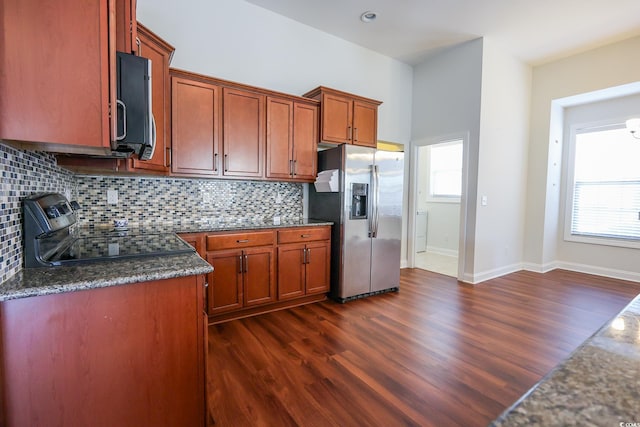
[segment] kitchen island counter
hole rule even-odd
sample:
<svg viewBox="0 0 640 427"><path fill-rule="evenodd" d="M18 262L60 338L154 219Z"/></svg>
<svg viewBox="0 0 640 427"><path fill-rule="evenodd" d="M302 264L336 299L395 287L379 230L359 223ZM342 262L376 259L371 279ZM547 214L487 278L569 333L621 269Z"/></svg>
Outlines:
<svg viewBox="0 0 640 427"><path fill-rule="evenodd" d="M493 427L512 426L605 426L634 425L640 421L640 328L640 295L615 317L581 345L570 357L554 369L516 403L489 425Z"/></svg>
<svg viewBox="0 0 640 427"><path fill-rule="evenodd" d="M26 268L0 285L0 301L90 289L166 279L207 274L214 269L194 252L185 254L143 257L117 260L106 260L67 266L53 267Z"/></svg>

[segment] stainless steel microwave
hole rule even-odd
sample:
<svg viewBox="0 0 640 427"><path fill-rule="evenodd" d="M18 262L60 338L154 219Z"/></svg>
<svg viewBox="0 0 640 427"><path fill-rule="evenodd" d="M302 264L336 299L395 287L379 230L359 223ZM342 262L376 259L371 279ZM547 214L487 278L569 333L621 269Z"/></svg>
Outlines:
<svg viewBox="0 0 640 427"><path fill-rule="evenodd" d="M154 119L152 113L152 77L151 70L152 64L149 59L121 52L116 52L116 78L117 82L116 97L117 131L112 143L113 155L119 157L128 157L133 154L137 155L140 160L148 160L153 156L156 136Z"/></svg>

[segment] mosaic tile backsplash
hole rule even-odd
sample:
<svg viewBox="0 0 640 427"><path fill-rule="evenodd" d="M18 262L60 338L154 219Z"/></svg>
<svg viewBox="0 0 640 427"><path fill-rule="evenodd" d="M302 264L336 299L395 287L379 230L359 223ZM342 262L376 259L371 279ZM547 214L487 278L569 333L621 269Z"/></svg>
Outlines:
<svg viewBox="0 0 640 427"><path fill-rule="evenodd" d="M61 192L71 200L77 200L82 208L77 214L81 226L98 226L111 224L115 218L127 218L130 225L150 225L198 223L212 224L251 221L269 220L277 215L283 219L297 219L303 216L303 194L302 185L297 183L164 178L83 176L74 174L57 166L54 156L46 153L18 150L0 143L0 173L2 177L2 186L0 192L1 221L0 238L0 284L15 274L22 268L22 225L21 200L31 194L41 192ZM118 194L118 204L107 204L107 190L116 190Z"/></svg>
<svg viewBox="0 0 640 427"><path fill-rule="evenodd" d="M21 200L25 197L37 192L59 192L70 198L75 197L73 174L56 166L55 158L51 154L18 150L0 143L0 174L2 178L0 190L0 209L1 213L0 230L0 284L22 269L22 217Z"/></svg>
<svg viewBox="0 0 640 427"><path fill-rule="evenodd" d="M77 200L82 208L79 212L80 223L84 226L96 226L112 224L114 219L127 218L130 225L182 224L187 223L224 223L273 219L275 215L293 219L302 217L302 185L294 183L184 179L136 177L108 177L76 176L76 181L78 194ZM118 194L118 205L107 204L107 190L116 190Z"/></svg>

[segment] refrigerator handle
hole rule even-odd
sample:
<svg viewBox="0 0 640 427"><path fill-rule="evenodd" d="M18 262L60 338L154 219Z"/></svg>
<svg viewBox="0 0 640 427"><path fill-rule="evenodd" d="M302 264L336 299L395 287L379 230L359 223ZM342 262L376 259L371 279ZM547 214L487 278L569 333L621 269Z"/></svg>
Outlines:
<svg viewBox="0 0 640 427"><path fill-rule="evenodd" d="M371 232L371 237L376 238L377 236L379 221L379 198L380 200L379 191L379 170L378 165L374 165L373 168L373 216Z"/></svg>

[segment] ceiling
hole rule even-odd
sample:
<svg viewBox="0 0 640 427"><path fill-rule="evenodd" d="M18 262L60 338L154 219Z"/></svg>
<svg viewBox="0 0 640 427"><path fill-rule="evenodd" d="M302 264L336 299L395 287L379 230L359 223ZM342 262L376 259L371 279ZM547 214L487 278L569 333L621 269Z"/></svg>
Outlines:
<svg viewBox="0 0 640 427"><path fill-rule="evenodd" d="M436 52L453 45L480 37L486 37L525 62L537 65L640 34L640 0L246 0L251 3L315 28L412 65L418 64ZM374 11L379 15L374 22L366 24L360 21L360 15L366 11Z"/></svg>

